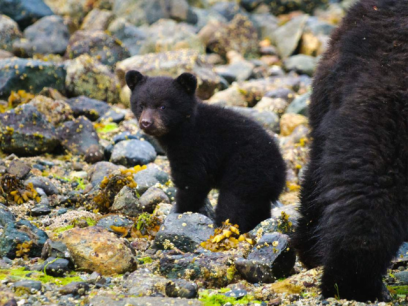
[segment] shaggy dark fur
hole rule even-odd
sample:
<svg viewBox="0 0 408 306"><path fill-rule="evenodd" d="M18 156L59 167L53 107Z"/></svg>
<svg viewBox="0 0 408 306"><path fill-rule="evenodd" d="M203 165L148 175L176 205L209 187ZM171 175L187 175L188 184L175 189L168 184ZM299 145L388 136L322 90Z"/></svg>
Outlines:
<svg viewBox="0 0 408 306"><path fill-rule="evenodd" d="M323 57L314 80L312 100L310 107L310 123L312 130L311 160L305 175L301 193L301 217L293 241L302 262L309 268L324 265L321 289L325 298L338 295L342 298L364 301L384 300L382 277L401 244L408 235L408 36L408 0L362 0L351 8L339 29L334 33L328 52Z"/></svg>
<svg viewBox="0 0 408 306"><path fill-rule="evenodd" d="M285 165L275 141L255 122L232 111L199 102L195 96L197 81L193 75L185 73L174 79L166 77L146 77L135 71L129 71L126 77L128 86L132 89L131 104L132 110L136 116L142 129L148 134L155 136L166 150L171 167L173 180L177 188L176 201L176 211L180 213L190 211L197 212L204 206L206 197L213 187L220 190L216 214L216 222L218 226L227 219L239 225L241 232L248 232L260 222L270 217L271 202L277 200L285 184Z"/></svg>

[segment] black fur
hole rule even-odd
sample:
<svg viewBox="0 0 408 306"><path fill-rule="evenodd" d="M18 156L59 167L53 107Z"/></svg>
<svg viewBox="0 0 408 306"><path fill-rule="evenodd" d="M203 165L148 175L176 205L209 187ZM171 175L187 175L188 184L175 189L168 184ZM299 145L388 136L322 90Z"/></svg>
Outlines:
<svg viewBox="0 0 408 306"><path fill-rule="evenodd" d="M220 189L215 221L219 225L227 219L238 224L242 232L248 232L260 222L270 217L271 202L277 200L285 184L285 165L275 142L257 123L232 111L199 102L195 96L196 78L190 74L183 74L175 79L164 77L145 77L145 81L135 87L131 97L131 107L140 123L144 120L151 123L145 132L155 136L166 150L172 171L172 177L177 188L176 203L176 211L180 213L188 211L198 212L204 205L206 197L212 188Z"/></svg>
<svg viewBox="0 0 408 306"><path fill-rule="evenodd" d="M321 289L325 297L335 296L362 301L384 300L382 278L401 244L408 235L408 45L408 0L362 0L351 9L333 36L329 49L321 61L314 80L312 100L310 107L310 123L312 130L311 160L305 175L301 193L301 218L292 241L302 262L309 268L324 265Z"/></svg>

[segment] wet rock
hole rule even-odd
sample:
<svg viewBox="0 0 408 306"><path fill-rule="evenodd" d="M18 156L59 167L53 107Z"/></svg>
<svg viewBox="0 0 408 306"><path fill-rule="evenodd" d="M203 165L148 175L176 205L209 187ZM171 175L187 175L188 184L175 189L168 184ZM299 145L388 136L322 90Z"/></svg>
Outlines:
<svg viewBox="0 0 408 306"><path fill-rule="evenodd" d="M24 30L24 38L18 41L13 44L13 50L15 54L25 56L31 57L35 54L64 54L68 44L69 36L68 27L65 25L62 17L53 15L55 16L49 16L42 18L38 21Z"/></svg>
<svg viewBox="0 0 408 306"><path fill-rule="evenodd" d="M165 249L169 248L169 245L173 245L182 251L189 252L194 251L197 246L202 242L208 239L212 235L214 234L213 221L206 216L196 213L185 213L183 214L170 214L165 220L155 238L155 246L160 249Z"/></svg>
<svg viewBox="0 0 408 306"><path fill-rule="evenodd" d="M204 45L195 32L195 28L194 27L184 23L178 23L172 20L159 20L148 28L146 40L144 41L143 46L140 51L141 54L156 53L185 49L196 50L201 54L205 53L205 47Z"/></svg>
<svg viewBox="0 0 408 306"><path fill-rule="evenodd" d="M152 145L146 141L132 140L125 140L127 141L122 141L115 145L113 149L110 161L116 164L120 164L128 167L132 167L138 165L144 165L154 161L156 157L156 153Z"/></svg>
<svg viewBox="0 0 408 306"><path fill-rule="evenodd" d="M235 261L235 264L238 271L247 281L254 283L267 283L274 282L276 279L288 276L294 266L296 258L296 255L294 250L288 246L288 236L280 233L273 233L271 234L266 234L260 239L246 259L240 258Z"/></svg>
<svg viewBox="0 0 408 306"><path fill-rule="evenodd" d="M14 223L15 219L15 217L11 211L4 205L0 203L0 225L1 227L5 227L7 223Z"/></svg>
<svg viewBox="0 0 408 306"><path fill-rule="evenodd" d="M107 103L97 100L89 98L85 96L79 96L79 97L68 99L67 102L71 108L75 117L83 116L87 117L90 121L95 121L101 117L111 109L111 108Z"/></svg>
<svg viewBox="0 0 408 306"><path fill-rule="evenodd" d="M86 162L93 163L97 162L103 159L103 151L99 143L99 138L91 122L85 117L82 116L74 120L66 122L57 130L58 136L64 148L73 154L82 155L84 156Z"/></svg>
<svg viewBox="0 0 408 306"><path fill-rule="evenodd" d="M56 241L51 241L53 240L48 239L45 243L41 253L41 258L46 259L52 257L56 258L60 258L71 259L71 257L67 247L64 243Z"/></svg>
<svg viewBox="0 0 408 306"><path fill-rule="evenodd" d="M123 122L126 116L126 110L112 109L110 109L100 117L99 121L107 121L117 123Z"/></svg>
<svg viewBox="0 0 408 306"><path fill-rule="evenodd" d="M104 178L106 175L106 178L110 174L119 169L124 168L123 166L118 166L112 163L104 161L101 161L91 166L89 170L88 171L88 179L94 187L99 185Z"/></svg>
<svg viewBox="0 0 408 306"><path fill-rule="evenodd" d="M26 186L31 183L33 184L34 188L40 188L48 195L60 194L58 190L52 182L47 178L46 177L34 176L35 177L31 177L24 182L24 183Z"/></svg>
<svg viewBox="0 0 408 306"><path fill-rule="evenodd" d="M116 296L102 296L98 295L90 299L91 305L107 305L124 306L128 305L139 306L143 306L147 305L152 306L175 306L173 305L182 306L201 306L205 305L199 300L179 299L160 297L129 297L119 298Z"/></svg>
<svg viewBox="0 0 408 306"><path fill-rule="evenodd" d="M165 151L164 150L160 145L156 138L152 136L145 134L143 131L139 130L136 134L137 139L141 140L142 141L146 141L150 143L154 148L157 154L161 155L165 155Z"/></svg>
<svg viewBox="0 0 408 306"><path fill-rule="evenodd" d="M7 167L7 172L10 174L14 175L18 178L20 179L24 179L30 172L31 168L31 166L23 161L16 159L18 160L14 160L10 163L8 169Z"/></svg>
<svg viewBox="0 0 408 306"><path fill-rule="evenodd" d="M278 51L281 58L285 59L291 55L294 52L298 45L304 29L308 16L306 15L301 15L294 18L282 26L277 29L274 33L274 41Z"/></svg>
<svg viewBox="0 0 408 306"><path fill-rule="evenodd" d="M143 212L143 207L140 205L139 200L134 190L127 186L124 186L116 196L113 204L110 208L110 211L114 213L121 213L127 216L134 217L138 216L139 214Z"/></svg>
<svg viewBox="0 0 408 306"><path fill-rule="evenodd" d="M90 31L94 31L98 30L103 31L107 30L108 27L110 23L113 19L114 18L114 14L110 11L106 10L101 10L97 8L94 8L93 10L88 13L83 22L80 29L83 30Z"/></svg>
<svg viewBox="0 0 408 306"><path fill-rule="evenodd" d="M302 115L290 113L286 113L281 117L280 126L281 136L287 136L291 134L295 128L299 126L300 125L307 125L308 121L306 117Z"/></svg>
<svg viewBox="0 0 408 306"><path fill-rule="evenodd" d="M164 276L170 279L175 279L180 278L189 280L193 280L197 283L203 285L204 283L206 287L223 287L229 284L233 280L235 270L232 264L233 260L233 256L229 254L221 252L214 253L210 252L200 253L202 254L188 253L180 255L164 254L163 255L160 260L160 273Z"/></svg>
<svg viewBox="0 0 408 306"><path fill-rule="evenodd" d="M68 294L77 295L83 295L90 289L88 284L84 282L71 282L71 283L60 288L59 289L59 293L62 295L70 295Z"/></svg>
<svg viewBox="0 0 408 306"><path fill-rule="evenodd" d="M196 284L182 279L175 279L166 284L166 295L170 297L175 297L186 298L190 299L195 298L198 296L198 288Z"/></svg>
<svg viewBox="0 0 408 306"><path fill-rule="evenodd" d="M279 118L277 114L273 112L267 111L259 111L255 109L251 108L237 107L230 107L232 110L245 116L252 119L257 122L266 129L274 132L278 132L279 130Z"/></svg>
<svg viewBox="0 0 408 306"><path fill-rule="evenodd" d="M0 257L6 257L13 259L17 256L27 255L30 257L38 257L41 255L41 251L48 237L46 233L30 223L29 221L22 219L17 222L12 222L6 224L3 232L0 237ZM25 241L27 246L24 248L20 248Z"/></svg>
<svg viewBox="0 0 408 306"><path fill-rule="evenodd" d="M317 63L317 59L314 57L307 55L302 54L298 54L290 57L285 60L284 63L285 69L289 71L294 71L301 74L306 74L310 76L312 76L316 68Z"/></svg>
<svg viewBox="0 0 408 306"><path fill-rule="evenodd" d="M210 21L206 26L202 28L198 35L208 49L225 57L228 51L234 50L246 57L251 56L255 56L258 52L258 38L257 31L250 20L245 16L238 14L227 24L217 21Z"/></svg>
<svg viewBox="0 0 408 306"><path fill-rule="evenodd" d="M48 215L52 210L51 206L47 203L41 203L40 201L40 203L35 206L35 207L30 210L32 216L35 216ZM48 200L47 201L48 203Z"/></svg>
<svg viewBox="0 0 408 306"><path fill-rule="evenodd" d="M8 98L12 90L13 91L24 90L33 93L38 93L45 87L52 87L57 90L61 91L65 91L65 79L66 73L65 69L62 65L55 63L29 59L12 58L0 60L0 98ZM24 76L24 81L20 81L22 76Z"/></svg>
<svg viewBox="0 0 408 306"><path fill-rule="evenodd" d="M39 112L33 105L21 105L14 109L1 114L0 115L0 149L7 153L13 153L24 156L31 155L38 155L47 152L52 152L59 142L54 128L44 115Z"/></svg>
<svg viewBox="0 0 408 306"><path fill-rule="evenodd" d="M110 232L116 232L112 229L112 225L114 227L129 227L133 225L133 221L124 217L117 215L110 215L108 216L103 218L98 221L97 226L101 227L109 231Z"/></svg>
<svg viewBox="0 0 408 306"><path fill-rule="evenodd" d="M119 39L128 50L131 56L137 55L141 54L141 48L145 46L145 41L148 36L148 31L144 30L133 25L127 21L123 18L118 18L112 22L109 26L108 30L115 38Z"/></svg>
<svg viewBox="0 0 408 306"><path fill-rule="evenodd" d="M408 242L404 242L400 247L397 253L397 254L392 262L395 264L398 263L403 263L408 262Z"/></svg>
<svg viewBox="0 0 408 306"><path fill-rule="evenodd" d="M311 92L308 92L304 94L300 96L299 96L295 99L290 104L286 110L286 113L291 113L298 114L306 116L308 115L308 107L310 103Z"/></svg>
<svg viewBox="0 0 408 306"><path fill-rule="evenodd" d="M96 58L104 65L112 67L116 64L115 63L129 57L130 55L126 48L121 45L119 41L115 40L112 36L103 31L76 31L71 37L69 41L65 56L70 59L76 58L84 54L88 54L91 58Z"/></svg>
<svg viewBox="0 0 408 306"><path fill-rule="evenodd" d="M152 54L134 56L116 64L116 73L121 83L121 87L125 86L125 75L128 70L138 70L143 74L149 76L163 76L176 77L184 72L189 72L195 74L198 80L198 84L197 95L203 99L207 99L212 96L212 95L216 89L220 88L220 78L216 75L212 69L212 67L204 62L198 52L193 50L179 50ZM128 96L126 101L122 101L128 104Z"/></svg>
<svg viewBox="0 0 408 306"><path fill-rule="evenodd" d="M44 263L41 269L41 271L45 271L47 275L50 275L55 277L59 277L63 276L70 271L71 271L70 266L70 262L66 259L50 257Z"/></svg>
<svg viewBox="0 0 408 306"><path fill-rule="evenodd" d="M11 52L13 50L12 45L14 41L22 37L22 33L20 31L16 22L14 21L9 17L5 15L0 15L0 49L6 50Z"/></svg>
<svg viewBox="0 0 408 306"><path fill-rule="evenodd" d="M104 101L111 103L117 103L119 99L119 85L115 76L108 67L100 63L88 54L84 54L67 63L67 76L65 82L68 93L72 96L79 96L83 95L93 99Z"/></svg>
<svg viewBox="0 0 408 306"><path fill-rule="evenodd" d="M140 198L140 207L141 205L143 211L145 211L149 213L153 212L157 204L162 203L168 203L170 202L168 197L166 193L162 190L158 188L154 187L150 187Z"/></svg>
<svg viewBox="0 0 408 306"><path fill-rule="evenodd" d="M77 267L86 271L95 271L103 275L121 274L136 269L136 264L131 251L124 242L113 234L104 229L97 227L89 227L85 228L77 228L64 232L58 236L56 240L65 243L71 255L76 266Z"/></svg>
<svg viewBox="0 0 408 306"><path fill-rule="evenodd" d="M41 292L43 287L42 288L42 284L40 281L28 280L22 280L15 283L14 283L12 287L14 291L26 292L30 294L34 294L38 292Z"/></svg>
<svg viewBox="0 0 408 306"><path fill-rule="evenodd" d="M147 169L141 171L135 174L133 177L138 186L137 185L137 190L141 195L147 190L158 183L161 184L166 184L169 180L169 176L166 172L162 171L156 166L148 166Z"/></svg>
<svg viewBox="0 0 408 306"><path fill-rule="evenodd" d="M124 287L128 289L128 293L135 296L150 296L160 294L164 297L166 286L170 281L164 277L156 275L145 269L141 269L130 274L124 283Z"/></svg>
<svg viewBox="0 0 408 306"><path fill-rule="evenodd" d="M72 118L73 113L71 108L65 101L61 100L54 100L45 96L41 95L36 95L28 104L33 106L37 108L37 110L41 112L55 127L59 126L63 122L74 119Z"/></svg>
<svg viewBox="0 0 408 306"><path fill-rule="evenodd" d="M0 0L0 13L1 13L10 17L18 23L21 29L25 28L39 19L43 17L53 15L52 10L41 0Z"/></svg>

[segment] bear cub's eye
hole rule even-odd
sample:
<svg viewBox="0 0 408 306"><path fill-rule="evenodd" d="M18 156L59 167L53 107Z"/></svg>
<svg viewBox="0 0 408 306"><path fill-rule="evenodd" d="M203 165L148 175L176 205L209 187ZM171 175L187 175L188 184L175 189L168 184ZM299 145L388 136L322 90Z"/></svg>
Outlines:
<svg viewBox="0 0 408 306"><path fill-rule="evenodd" d="M162 106L159 106L160 111L161 110L164 110L166 108L163 104Z"/></svg>

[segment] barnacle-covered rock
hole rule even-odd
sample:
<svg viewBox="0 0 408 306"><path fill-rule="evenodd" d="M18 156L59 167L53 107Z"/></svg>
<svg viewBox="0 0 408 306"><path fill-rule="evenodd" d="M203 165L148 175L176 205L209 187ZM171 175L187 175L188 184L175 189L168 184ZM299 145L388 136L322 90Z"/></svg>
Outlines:
<svg viewBox="0 0 408 306"><path fill-rule="evenodd" d="M65 91L65 82L66 72L63 65L56 63L30 59L11 58L0 60L0 98L8 98L12 91L25 90L32 93L38 93L45 87L51 87L60 91Z"/></svg>
<svg viewBox="0 0 408 306"><path fill-rule="evenodd" d="M7 51L11 51L13 50L12 45L15 40L22 37L22 33L20 31L16 22L14 21L9 17L5 15L0 15L0 49L6 50Z"/></svg>
<svg viewBox="0 0 408 306"><path fill-rule="evenodd" d="M6 112L0 114L0 149L5 152L18 154L21 155L38 155L47 152L52 152L59 142L57 136L54 126L50 123L44 115L38 111L36 107L25 104Z"/></svg>
<svg viewBox="0 0 408 306"><path fill-rule="evenodd" d="M66 101L70 106L73 112L75 117L84 116L88 118L89 120L94 121L98 119L108 112L112 108L108 104L102 101L97 100L89 98L85 96L81 96L69 99Z"/></svg>
<svg viewBox="0 0 408 306"><path fill-rule="evenodd" d="M69 41L65 56L66 58L73 59L81 55L86 54L98 60L103 64L109 66L114 66L116 62L120 61L130 56L128 50L117 40L105 32L103 31L77 31L71 37Z"/></svg>
<svg viewBox="0 0 408 306"><path fill-rule="evenodd" d="M115 76L107 66L103 65L88 54L83 54L70 62L67 66L67 74L65 83L68 93L72 96L79 96L83 95L93 99L104 101L111 103L117 103L119 100L119 92L120 88Z"/></svg>
<svg viewBox="0 0 408 306"><path fill-rule="evenodd" d="M69 120L73 119L73 112L71 108L67 102L60 100L54 100L50 98L40 95L38 95L31 100L28 104L36 107L47 119L50 122L56 127L62 123Z"/></svg>

